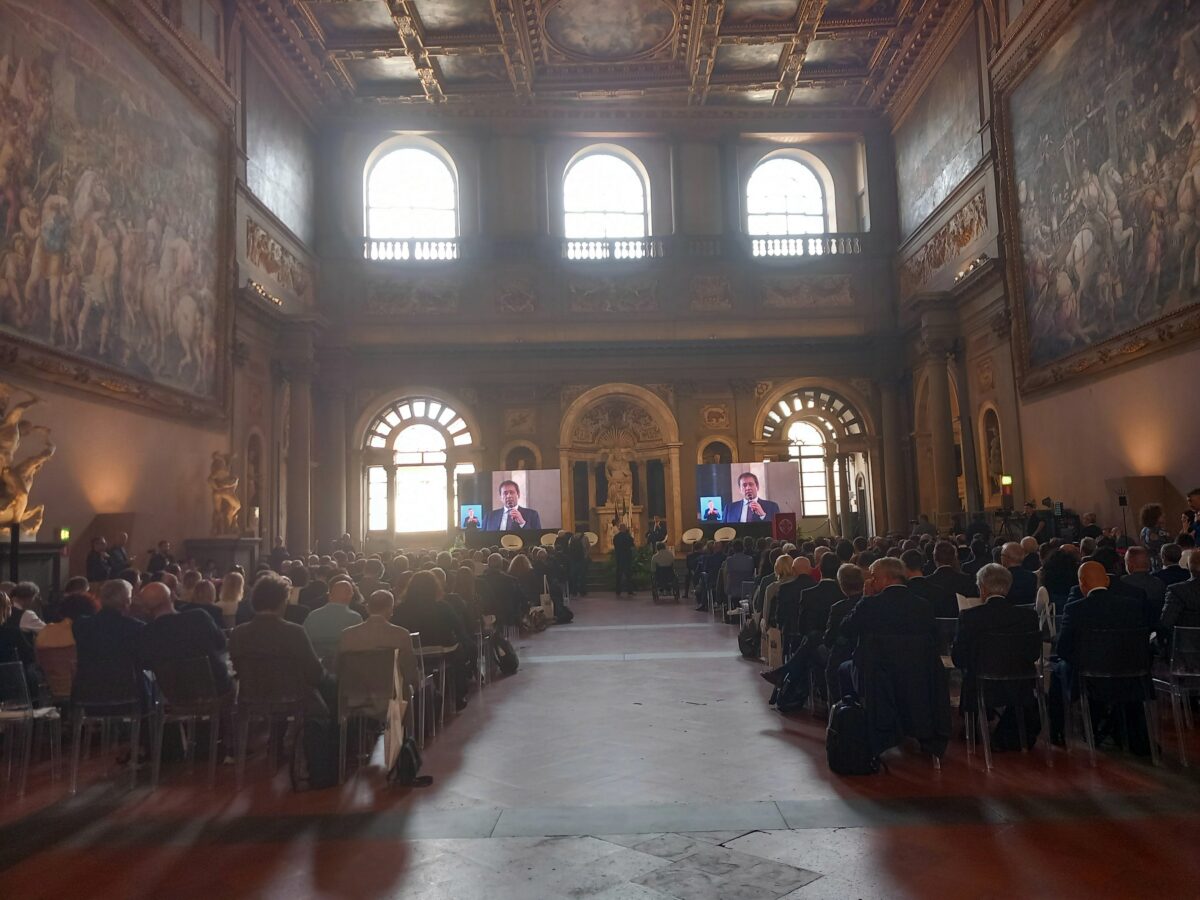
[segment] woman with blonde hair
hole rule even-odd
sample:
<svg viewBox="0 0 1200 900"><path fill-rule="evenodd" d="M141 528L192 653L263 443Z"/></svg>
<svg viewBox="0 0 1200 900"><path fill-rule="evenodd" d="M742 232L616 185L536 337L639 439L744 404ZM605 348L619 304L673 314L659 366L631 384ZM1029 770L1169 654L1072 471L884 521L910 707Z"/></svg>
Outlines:
<svg viewBox="0 0 1200 900"><path fill-rule="evenodd" d="M227 629L235 626L238 607L243 598L245 584L243 575L235 570L227 573L221 581L217 605L221 610Z"/></svg>
<svg viewBox="0 0 1200 900"><path fill-rule="evenodd" d="M780 586L794 580L793 567L793 557L788 554L783 554L777 558L774 567L774 572L776 576L776 580L770 583L765 589L760 624L761 632L766 633L773 605L778 593Z"/></svg>
<svg viewBox="0 0 1200 900"><path fill-rule="evenodd" d="M539 605L541 590L540 582L533 568L532 563L526 554L520 553L513 557L508 568L508 574L516 579L521 590L523 607L518 611L522 619L531 607Z"/></svg>

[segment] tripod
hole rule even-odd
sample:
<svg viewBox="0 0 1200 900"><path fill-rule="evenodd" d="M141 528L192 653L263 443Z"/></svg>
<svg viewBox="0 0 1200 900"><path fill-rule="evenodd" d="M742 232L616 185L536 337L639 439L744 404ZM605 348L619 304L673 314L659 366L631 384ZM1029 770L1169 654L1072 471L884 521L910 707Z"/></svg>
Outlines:
<svg viewBox="0 0 1200 900"><path fill-rule="evenodd" d="M1000 521L1000 525L996 530L997 536L1005 538L1009 540L1020 540L1021 536L1010 511L1003 510L996 514Z"/></svg>

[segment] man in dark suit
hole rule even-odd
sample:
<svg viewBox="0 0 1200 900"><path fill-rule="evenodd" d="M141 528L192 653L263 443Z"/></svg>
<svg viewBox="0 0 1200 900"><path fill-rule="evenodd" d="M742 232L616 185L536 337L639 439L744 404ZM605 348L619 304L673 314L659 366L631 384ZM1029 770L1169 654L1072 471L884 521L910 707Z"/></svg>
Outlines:
<svg viewBox="0 0 1200 900"><path fill-rule="evenodd" d="M265 574L256 581L251 596L251 603L255 614L252 620L234 628L229 637L229 651L235 671L241 673L252 664L249 660L270 658L279 666L289 667L300 681L297 688L306 688L302 695L308 715L320 718L328 715L329 708L320 689L328 686L326 673L304 628L284 619L290 585L276 574Z"/></svg>
<svg viewBox="0 0 1200 900"><path fill-rule="evenodd" d="M1168 587L1161 617L1161 624L1165 639L1169 639L1170 633L1175 626L1190 627L1200 627L1200 551L1193 551L1189 558L1189 580L1175 583Z"/></svg>
<svg viewBox="0 0 1200 900"><path fill-rule="evenodd" d="M778 504L759 496L759 482L757 476L751 472L745 472L738 476L738 489L743 499L732 502L725 507L723 522L728 523L757 522L771 521L779 510Z"/></svg>
<svg viewBox="0 0 1200 900"><path fill-rule="evenodd" d="M1164 545L1160 550L1160 556L1163 567L1153 574L1167 587L1188 580L1190 576L1188 570L1180 565L1182 549L1177 543L1170 543Z"/></svg>
<svg viewBox="0 0 1200 900"><path fill-rule="evenodd" d="M978 584L977 593L985 599L982 605L965 609L961 612L951 652L953 663L963 674L963 680L960 709L972 712L976 710L975 676L978 668L978 656L981 639L987 634L1026 634L1039 632L1038 613L1033 609L1015 606L1007 602L1006 595L1012 584L1012 573L1001 565L989 564L981 569L977 577ZM1034 674L1033 665L1036 660L1035 656L1028 660L1030 676ZM1036 651L1042 645L1038 642L1033 645ZM1012 723L1014 730L1017 724L1014 716Z"/></svg>
<svg viewBox="0 0 1200 900"><path fill-rule="evenodd" d="M519 584L515 578L504 571L504 559L498 552L488 556L487 567L477 580L477 586L482 614L495 616L498 629L507 625L516 626L520 621L524 611L523 595Z"/></svg>
<svg viewBox="0 0 1200 900"><path fill-rule="evenodd" d="M139 635L139 656L142 664L154 670L157 665L201 657L208 658L215 687L221 696L232 692L232 684L225 661L226 639L211 617L198 607L176 612L172 596L166 586L161 583L152 583L145 586L139 594L139 603L150 619Z"/></svg>
<svg viewBox="0 0 1200 900"><path fill-rule="evenodd" d="M1146 596L1148 617L1153 613L1153 625L1156 627L1160 617L1166 591L1166 585L1150 573L1151 561L1150 553L1145 547L1135 546L1127 550L1124 561L1127 574L1120 578L1121 583L1143 591Z"/></svg>
<svg viewBox="0 0 1200 900"><path fill-rule="evenodd" d="M838 586L844 596L830 607L829 614L822 639L822 650L826 657L825 679L830 698L838 692L838 668L851 657L853 646L841 633L841 623L863 597L864 577L862 569L853 564L845 564L839 567L837 574Z"/></svg>
<svg viewBox="0 0 1200 900"><path fill-rule="evenodd" d="M1137 602L1142 610L1144 626L1156 630L1161 614L1161 603L1156 605L1142 588L1124 581L1122 577L1120 557L1112 547L1098 547L1092 559L1085 562L1095 562L1103 567L1109 579L1107 587L1111 593L1126 597ZM1068 605L1083 598L1087 593L1077 585L1070 589L1067 599Z"/></svg>
<svg viewBox="0 0 1200 900"><path fill-rule="evenodd" d="M934 612L935 618L956 618L958 614L958 603L954 592L941 585L930 582L930 576L923 575L924 556L919 550L911 549L903 552L900 556L905 572L906 584L911 591L927 600Z"/></svg>
<svg viewBox="0 0 1200 900"><path fill-rule="evenodd" d="M86 560L86 574L89 582L102 583L111 577L109 557L107 551L107 540L101 536L93 539L90 551Z"/></svg>
<svg viewBox="0 0 1200 900"><path fill-rule="evenodd" d="M142 671L139 653L139 638L145 624L131 617L132 588L126 581L111 580L104 583L99 592L101 610L94 615L75 620L71 628L76 644L77 665L74 685L111 688L114 694L119 695L135 691L144 707L149 703L149 692Z"/></svg>
<svg viewBox="0 0 1200 900"><path fill-rule="evenodd" d="M514 480L504 480L499 486L498 491L501 502L500 508L491 510L485 516L484 531L540 530L541 526L539 512L533 509L519 506L520 488Z"/></svg>
<svg viewBox="0 0 1200 900"><path fill-rule="evenodd" d="M1103 565L1093 560L1079 567L1079 584L1082 598L1066 604L1056 646L1058 660L1054 663L1051 690L1049 696L1052 740L1061 744L1066 711L1063 706L1063 685L1069 685L1074 699L1075 682L1073 669L1084 636L1094 631L1143 628L1147 626L1143 605L1137 598L1117 593L1110 589L1110 578Z"/></svg>
<svg viewBox="0 0 1200 900"><path fill-rule="evenodd" d="M630 533L628 524L622 523L613 537L613 548L615 568L615 589L618 598L624 589L630 597L634 595L633 574L633 566L635 551L634 537Z"/></svg>
<svg viewBox="0 0 1200 900"><path fill-rule="evenodd" d="M822 556L819 568L821 579L817 584L802 591L799 602L798 631L805 635L822 635L828 622L830 608L844 597L837 580L840 562L836 554L831 552Z"/></svg>
<svg viewBox="0 0 1200 900"><path fill-rule="evenodd" d="M927 635L936 638L936 627L932 608L929 602L912 591L905 585L903 564L895 557L885 557L872 563L865 585L866 595L841 622L841 635L854 644L853 658L839 667L839 680L842 694L857 692L858 675L857 667L863 663L862 654L866 638L877 635Z"/></svg>
<svg viewBox="0 0 1200 900"><path fill-rule="evenodd" d="M816 582L811 575L811 562L806 556L797 555L793 561L792 568L793 577L791 581L781 582L769 617L768 626L778 626L784 635L785 643L784 651L786 656L789 649L795 650L794 646L789 648L787 642L790 635L793 640L798 639L799 616L799 602L804 591L814 586Z"/></svg>
<svg viewBox="0 0 1200 900"><path fill-rule="evenodd" d="M930 584L942 587L955 594L960 594L966 597L977 597L981 595L975 578L961 570L957 548L948 541L939 541L934 545L933 558L936 567L934 572L927 577Z"/></svg>
<svg viewBox="0 0 1200 900"><path fill-rule="evenodd" d="M1000 563L1013 574L1013 582L1007 596L1007 602L1013 605L1029 605L1035 603L1038 589L1037 576L1023 565L1026 554L1021 545L1015 542L1008 542L1002 546Z"/></svg>

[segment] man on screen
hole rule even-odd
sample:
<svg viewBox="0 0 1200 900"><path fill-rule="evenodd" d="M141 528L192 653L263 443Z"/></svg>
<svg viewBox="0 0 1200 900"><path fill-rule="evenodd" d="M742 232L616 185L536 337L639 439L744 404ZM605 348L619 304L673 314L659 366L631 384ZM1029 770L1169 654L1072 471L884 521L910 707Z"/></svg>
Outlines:
<svg viewBox="0 0 1200 900"><path fill-rule="evenodd" d="M721 513L715 508L715 503L712 499L708 499L707 506L703 517L705 521L721 521Z"/></svg>
<svg viewBox="0 0 1200 900"><path fill-rule="evenodd" d="M468 508L467 515L464 520L462 526L464 530L469 529L478 529L480 526L480 522L476 515L474 508Z"/></svg>
<svg viewBox="0 0 1200 900"><path fill-rule="evenodd" d="M515 481L505 480L500 483L498 491L502 506L487 513L484 526L484 531L541 530L540 515L536 510L519 506L520 489Z"/></svg>
<svg viewBox="0 0 1200 900"><path fill-rule="evenodd" d="M759 482L757 476L751 472L743 472L737 479L738 487L743 499L732 502L725 507L723 521L727 523L770 522L779 510L778 504L759 496Z"/></svg>

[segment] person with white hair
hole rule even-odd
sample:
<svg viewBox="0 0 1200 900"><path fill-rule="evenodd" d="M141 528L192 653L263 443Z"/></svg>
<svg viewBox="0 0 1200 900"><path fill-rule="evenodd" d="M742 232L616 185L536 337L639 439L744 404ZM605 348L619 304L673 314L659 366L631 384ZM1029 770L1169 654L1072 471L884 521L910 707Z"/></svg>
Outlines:
<svg viewBox="0 0 1200 900"><path fill-rule="evenodd" d="M1024 566L1026 552L1020 543L1008 542L1002 546L1000 564L1012 573L1012 584L1007 593L1009 603L1019 605L1035 604L1038 586L1036 575Z"/></svg>
<svg viewBox="0 0 1200 900"><path fill-rule="evenodd" d="M1013 582L1012 572L1000 564L987 564L980 569L976 578L983 604L961 610L951 653L955 666L963 672L963 681L960 706L963 710L975 711L977 707L976 682L980 646L987 635L1039 633L1038 613L1033 609L1012 605L1007 597ZM1017 695L1012 688L1006 687L1004 696L998 698L988 694L994 705L1006 707L997 726L993 744L999 749L1015 749L1017 741L1012 740L1018 733L1016 714L1026 698ZM1027 661L1031 677L1041 646L1040 641L1030 641L1031 655Z"/></svg>

